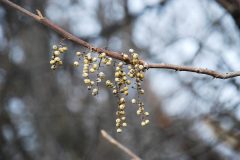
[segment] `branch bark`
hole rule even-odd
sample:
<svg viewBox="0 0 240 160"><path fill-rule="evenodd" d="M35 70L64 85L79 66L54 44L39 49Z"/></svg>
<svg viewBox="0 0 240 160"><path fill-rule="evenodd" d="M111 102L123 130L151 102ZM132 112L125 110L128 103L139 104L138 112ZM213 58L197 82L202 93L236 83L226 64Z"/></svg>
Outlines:
<svg viewBox="0 0 240 160"><path fill-rule="evenodd" d="M108 50L101 48L96 47L89 43L72 34L68 32L45 17L43 17L40 13L40 15L35 14L8 0L0 0L0 2L2 2L7 5L17 10L34 19L40 23L51 29L57 33L61 36L75 43L85 47L92 51L99 53L105 52L108 56L118 60L123 61L127 63L130 63L130 59L128 59L124 60L122 54L123 53ZM153 68L164 69L168 69L178 71L194 72L195 73L208 75L214 77L214 78L225 79L236 77L240 76L240 71L232 72L221 73L216 71L205 68L201 68L188 66L177 65L171 64L163 64L165 63L156 64L148 63L141 59L141 63L145 65L143 66L147 69Z"/></svg>
<svg viewBox="0 0 240 160"><path fill-rule="evenodd" d="M101 130L101 133L102 137L118 148L123 151L127 154L133 159L131 160L140 160L142 159L135 154L129 149L117 141L112 137L104 130Z"/></svg>

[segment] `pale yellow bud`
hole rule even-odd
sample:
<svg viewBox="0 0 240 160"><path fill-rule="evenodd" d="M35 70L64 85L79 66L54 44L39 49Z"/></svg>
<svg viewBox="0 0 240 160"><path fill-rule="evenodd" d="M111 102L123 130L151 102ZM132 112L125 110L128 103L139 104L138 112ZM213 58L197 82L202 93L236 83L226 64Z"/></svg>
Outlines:
<svg viewBox="0 0 240 160"><path fill-rule="evenodd" d="M84 59L84 64L88 64L90 62L86 59Z"/></svg>
<svg viewBox="0 0 240 160"><path fill-rule="evenodd" d="M116 123L120 123L121 121L118 117L116 120Z"/></svg>
<svg viewBox="0 0 240 160"><path fill-rule="evenodd" d="M93 69L92 67L89 71L92 73L96 72L95 71L94 67Z"/></svg>
<svg viewBox="0 0 240 160"><path fill-rule="evenodd" d="M57 49L55 52L54 50L54 55L57 56L61 55L60 54L60 53Z"/></svg>
<svg viewBox="0 0 240 160"><path fill-rule="evenodd" d="M53 64L51 67L52 70L55 70L56 68L55 64L54 66Z"/></svg>
<svg viewBox="0 0 240 160"><path fill-rule="evenodd" d="M137 110L137 115L140 115L141 114L141 110Z"/></svg>
<svg viewBox="0 0 240 160"><path fill-rule="evenodd" d="M67 51L69 49L65 46L61 48L64 50L62 51Z"/></svg>
<svg viewBox="0 0 240 160"><path fill-rule="evenodd" d="M119 72L115 72L115 77L119 77L120 75L120 73Z"/></svg>
<svg viewBox="0 0 240 160"><path fill-rule="evenodd" d="M130 78L133 78L135 76L132 74L128 74Z"/></svg>
<svg viewBox="0 0 240 160"><path fill-rule="evenodd" d="M126 83L129 85L131 84L131 81L129 80L128 79Z"/></svg>
<svg viewBox="0 0 240 160"><path fill-rule="evenodd" d="M147 116L149 116L149 112L147 112L143 113Z"/></svg>
<svg viewBox="0 0 240 160"><path fill-rule="evenodd" d="M119 62L118 65L119 67L123 66L123 62Z"/></svg>
<svg viewBox="0 0 240 160"><path fill-rule="evenodd" d="M126 117L121 117L121 118L123 121L126 120Z"/></svg>
<svg viewBox="0 0 240 160"><path fill-rule="evenodd" d="M142 80L144 78L144 74L141 73L139 76Z"/></svg>
<svg viewBox="0 0 240 160"><path fill-rule="evenodd" d="M54 64L55 62L55 60L50 60L50 64Z"/></svg>
<svg viewBox="0 0 240 160"><path fill-rule="evenodd" d="M125 127L127 126L127 123L123 122L125 123L122 123L122 126Z"/></svg>
<svg viewBox="0 0 240 160"><path fill-rule="evenodd" d="M84 79L84 83L87 84L91 83L90 79Z"/></svg>
<svg viewBox="0 0 240 160"><path fill-rule="evenodd" d="M116 67L116 71L120 71L122 69L120 67Z"/></svg>
<svg viewBox="0 0 240 160"><path fill-rule="evenodd" d="M119 114L124 115L125 113L125 111L120 111Z"/></svg>
<svg viewBox="0 0 240 160"><path fill-rule="evenodd" d="M125 99L124 98L120 98L120 101L118 102L123 103L125 102Z"/></svg>
<svg viewBox="0 0 240 160"><path fill-rule="evenodd" d="M116 94L117 92L117 90L115 88L113 91L113 94Z"/></svg>
<svg viewBox="0 0 240 160"><path fill-rule="evenodd" d="M146 121L145 119L145 124L149 124L150 121L147 119Z"/></svg>
<svg viewBox="0 0 240 160"><path fill-rule="evenodd" d="M92 91L92 95L95 96L98 94L98 89L96 88L95 87Z"/></svg>
<svg viewBox="0 0 240 160"><path fill-rule="evenodd" d="M138 58L138 54L137 53L133 53L133 58L136 59Z"/></svg>
<svg viewBox="0 0 240 160"><path fill-rule="evenodd" d="M129 49L129 52L132 53L134 52L134 49Z"/></svg>
<svg viewBox="0 0 240 160"><path fill-rule="evenodd" d="M78 56L81 56L81 52L77 51L79 52L76 52L77 57Z"/></svg>
<svg viewBox="0 0 240 160"><path fill-rule="evenodd" d="M59 47L59 50L62 54L64 51L63 47L62 46L60 49Z"/></svg>
<svg viewBox="0 0 240 160"><path fill-rule="evenodd" d="M95 58L94 56L92 59L93 62L96 62L97 60L96 56Z"/></svg>
<svg viewBox="0 0 240 160"><path fill-rule="evenodd" d="M111 61L107 61L106 65L109 65L107 66L111 65Z"/></svg>
<svg viewBox="0 0 240 160"><path fill-rule="evenodd" d="M134 105L136 103L136 99L132 99L131 101Z"/></svg>
<svg viewBox="0 0 240 160"><path fill-rule="evenodd" d="M121 133L122 131L121 127L120 129L119 127L117 130L118 133Z"/></svg>
<svg viewBox="0 0 240 160"><path fill-rule="evenodd" d="M144 126L147 124L143 121L142 123L141 121L141 125Z"/></svg>
<svg viewBox="0 0 240 160"><path fill-rule="evenodd" d="M106 83L107 87L109 85L111 85L111 81L109 80L107 80Z"/></svg>
<svg viewBox="0 0 240 160"><path fill-rule="evenodd" d="M78 61L74 61L73 65L76 67L80 66L79 65L79 62Z"/></svg>
<svg viewBox="0 0 240 160"><path fill-rule="evenodd" d="M126 60L128 59L128 55L127 54L123 54L123 59Z"/></svg>
<svg viewBox="0 0 240 160"><path fill-rule="evenodd" d="M53 59L57 62L61 60L59 57L56 57Z"/></svg>
<svg viewBox="0 0 240 160"><path fill-rule="evenodd" d="M123 104L119 105L119 109L123 110L124 108L125 110L125 106L126 105Z"/></svg>
<svg viewBox="0 0 240 160"><path fill-rule="evenodd" d="M141 70L145 67L143 65L139 65L139 69Z"/></svg>
<svg viewBox="0 0 240 160"><path fill-rule="evenodd" d="M104 58L106 55L106 53L102 52L104 53L99 54L99 58Z"/></svg>
<svg viewBox="0 0 240 160"><path fill-rule="evenodd" d="M88 78L88 73L83 73L82 76L86 78L87 76Z"/></svg>
<svg viewBox="0 0 240 160"><path fill-rule="evenodd" d="M105 76L106 75L102 72L101 72L98 74L101 79L103 79Z"/></svg>
<svg viewBox="0 0 240 160"><path fill-rule="evenodd" d="M52 48L55 50L58 48L57 45L53 45Z"/></svg>
<svg viewBox="0 0 240 160"><path fill-rule="evenodd" d="M93 66L93 69L97 69L98 65L97 64L93 64L92 68Z"/></svg>

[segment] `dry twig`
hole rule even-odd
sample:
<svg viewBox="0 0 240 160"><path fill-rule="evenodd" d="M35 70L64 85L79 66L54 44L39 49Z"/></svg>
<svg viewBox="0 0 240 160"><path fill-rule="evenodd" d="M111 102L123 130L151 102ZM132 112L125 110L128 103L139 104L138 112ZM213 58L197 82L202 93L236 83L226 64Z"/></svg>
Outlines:
<svg viewBox="0 0 240 160"><path fill-rule="evenodd" d="M101 133L102 137L118 148L123 151L127 154L133 159L131 160L140 160L142 159L135 154L129 149L117 141L112 137L104 130L101 130Z"/></svg>
<svg viewBox="0 0 240 160"><path fill-rule="evenodd" d="M127 63L131 63L129 59L124 60L121 53L107 50L103 48L99 48L94 46L72 34L64 30L64 29L50 21L50 20L42 16L41 13L39 16L40 11L38 11L38 14L34 14L25 9L18 5L8 0L0 0L0 2L2 2L11 7L23 13L41 23L56 32L63 37L71 41L87 48L98 53L100 53L105 52L108 56L119 60L124 61ZM161 64L157 64L147 63L142 60L141 62L147 69L154 68L168 69L178 71L195 72L193 73L203 74L211 76L215 78L224 79L232 78L235 77L240 76L240 71L232 72L221 73L216 71L205 68L201 68L188 66L177 65L160 63Z"/></svg>

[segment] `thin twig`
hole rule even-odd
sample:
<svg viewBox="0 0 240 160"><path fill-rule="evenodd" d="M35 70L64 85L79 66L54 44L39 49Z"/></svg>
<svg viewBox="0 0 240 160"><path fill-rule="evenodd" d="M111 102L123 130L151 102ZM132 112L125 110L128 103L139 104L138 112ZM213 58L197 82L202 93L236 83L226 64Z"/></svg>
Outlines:
<svg viewBox="0 0 240 160"><path fill-rule="evenodd" d="M122 53L118 52L110 51L103 48L100 48L96 47L89 43L66 31L64 29L50 21L50 20L42 16L40 16L31 12L12 2L8 0L0 0L0 2L2 2L11 7L19 11L41 23L56 32L63 37L71 41L87 48L98 53L100 53L104 52L110 57L123 61L127 63L130 63L130 59L123 59ZM221 73L216 71L205 68L201 68L188 66L177 65L160 63L161 64L155 64L147 63L143 60L141 60L141 63L148 69L152 68L167 69L178 71L195 72L193 73L203 74L211 76L215 78L224 79L232 78L235 77L240 76L240 71L232 72Z"/></svg>
<svg viewBox="0 0 240 160"><path fill-rule="evenodd" d="M142 159L135 154L129 149L117 141L112 137L104 130L101 130L101 133L102 137L118 148L123 151L127 154L133 159L131 160L140 160Z"/></svg>
<svg viewBox="0 0 240 160"><path fill-rule="evenodd" d="M211 76L215 78L224 79L232 78L235 77L240 76L240 71L232 72L220 73L216 71L207 69L207 68L192 67L188 66L183 66L179 65L169 64L159 63L161 64L148 64L148 67L151 68L158 68L169 69L177 71L182 71L193 72L201 74L203 74Z"/></svg>

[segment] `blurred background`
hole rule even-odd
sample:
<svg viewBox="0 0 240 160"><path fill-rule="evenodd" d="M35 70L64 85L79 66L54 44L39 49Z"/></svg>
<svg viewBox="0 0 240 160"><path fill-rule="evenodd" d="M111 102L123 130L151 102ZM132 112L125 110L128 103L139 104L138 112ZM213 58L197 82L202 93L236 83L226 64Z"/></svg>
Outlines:
<svg viewBox="0 0 240 160"><path fill-rule="evenodd" d="M84 85L80 70L72 68L75 50L87 51L79 46L66 41L65 42L71 50L64 56L64 66L56 71L51 71L49 62L52 44L56 44L62 39L52 31L19 12L7 6L0 2L0 160L119 160L130 159L128 155L113 146L100 136L100 130L103 129L139 156L144 160L240 160L240 100L239 96L240 78L234 78L227 80L214 79L209 76L192 73L180 72L158 69L151 69L147 71L144 83L145 94L143 99L146 108L150 113L150 126L140 127L140 121L136 115L136 108L129 103L127 112L128 127L120 134L116 134L115 123L115 114L117 107L117 100L106 87L101 87L100 94L93 98ZM126 52L132 47L139 52L140 56L150 62L161 63L168 63L208 68L222 72L235 71L240 70L240 40L239 36L240 22L240 0L91 0L13 0L19 5L33 12L38 9L47 17L65 29L98 47L105 47L113 51Z"/></svg>

